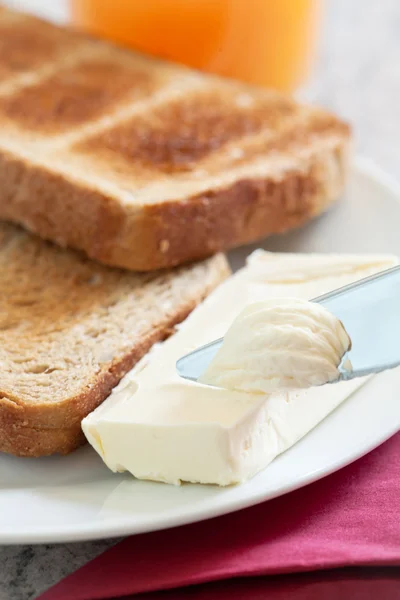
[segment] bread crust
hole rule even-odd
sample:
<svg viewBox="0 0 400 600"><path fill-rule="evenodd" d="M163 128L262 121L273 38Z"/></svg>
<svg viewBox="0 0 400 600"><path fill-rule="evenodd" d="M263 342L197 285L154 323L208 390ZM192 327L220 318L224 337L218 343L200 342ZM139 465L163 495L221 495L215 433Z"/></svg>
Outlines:
<svg viewBox="0 0 400 600"><path fill-rule="evenodd" d="M90 257L105 264L140 271L146 271L170 267L209 256L216 252L252 242L267 235L284 231L301 225L325 210L343 192L349 152L349 135L341 135L335 142L303 159L300 166L276 177L240 179L228 187L216 189L181 200L172 200L140 206L125 206L112 196L72 181L60 174L31 164L5 151L0 151L0 179L2 190L0 205L0 218L20 224L46 239L56 241L59 245L78 248Z"/></svg>
<svg viewBox="0 0 400 600"><path fill-rule="evenodd" d="M145 337L139 340L126 354L104 367L101 372L93 375L92 382L75 397L68 397L62 402L53 403L27 404L17 398L7 397L0 398L0 451L18 456L35 457L50 455L55 453L66 454L74 450L86 441L81 428L81 420L105 400L124 375L146 354L153 344L167 338L173 331L174 326L185 319L198 303L212 291L230 272L226 260L221 256L215 258L201 293L198 297L192 299L155 328Z"/></svg>

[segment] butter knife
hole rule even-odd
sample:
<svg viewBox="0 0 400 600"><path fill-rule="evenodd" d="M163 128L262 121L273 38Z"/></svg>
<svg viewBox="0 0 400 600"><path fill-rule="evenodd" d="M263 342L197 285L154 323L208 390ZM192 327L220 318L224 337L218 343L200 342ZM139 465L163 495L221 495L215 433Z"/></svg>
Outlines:
<svg viewBox="0 0 400 600"><path fill-rule="evenodd" d="M365 376L400 366L400 266L396 266L311 300L322 305L341 320L352 341L351 350L346 354L339 367L339 377L331 383ZM178 374L183 378L195 381L204 372L223 342L223 337L196 349L178 360L176 366ZM351 361L352 370L346 369L346 358Z"/></svg>

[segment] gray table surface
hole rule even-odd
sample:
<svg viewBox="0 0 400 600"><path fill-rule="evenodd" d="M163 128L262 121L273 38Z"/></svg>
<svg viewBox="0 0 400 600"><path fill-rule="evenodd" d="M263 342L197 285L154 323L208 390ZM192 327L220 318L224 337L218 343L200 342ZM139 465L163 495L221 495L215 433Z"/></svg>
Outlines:
<svg viewBox="0 0 400 600"><path fill-rule="evenodd" d="M354 126L357 152L373 159L394 177L400 176L400 1L394 0L328 0L320 42L319 58L311 80L301 96L334 110L350 121ZM116 540L72 544L0 547L0 600L30 600L53 584L91 559L113 544ZM49 0L32 0L35 8L39 7L42 12L52 4ZM14 0L14 4L24 5L24 0Z"/></svg>

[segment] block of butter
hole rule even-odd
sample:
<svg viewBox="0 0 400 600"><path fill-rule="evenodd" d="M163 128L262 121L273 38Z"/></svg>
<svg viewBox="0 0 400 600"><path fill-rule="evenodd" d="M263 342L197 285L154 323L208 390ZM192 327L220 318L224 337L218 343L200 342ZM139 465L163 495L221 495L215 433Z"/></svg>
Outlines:
<svg viewBox="0 0 400 600"><path fill-rule="evenodd" d="M178 484L182 481L227 485L242 482L253 476L313 428L362 384L363 380L270 394L258 394L220 389L181 379L175 369L176 360L197 347L224 335L234 319L247 304L273 297L292 297L310 299L394 265L398 260L390 256L291 254L272 254L257 250L249 258L246 266L217 288L180 326L172 337L155 347L121 382L106 401L81 423L88 440L112 471L129 471L138 478Z"/></svg>

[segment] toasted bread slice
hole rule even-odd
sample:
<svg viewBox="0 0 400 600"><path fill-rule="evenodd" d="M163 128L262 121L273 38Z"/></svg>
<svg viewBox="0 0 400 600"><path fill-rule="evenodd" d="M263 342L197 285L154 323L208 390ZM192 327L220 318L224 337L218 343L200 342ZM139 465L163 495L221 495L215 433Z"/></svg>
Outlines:
<svg viewBox="0 0 400 600"><path fill-rule="evenodd" d="M0 151L0 218L18 223L59 245L75 247L105 264L143 271L175 265L300 225L321 212L340 195L344 184L350 134L348 126L327 112L299 104L285 95L194 72L185 68L131 52L40 21L34 18L6 11L0 14Z"/></svg>
<svg viewBox="0 0 400 600"><path fill-rule="evenodd" d="M230 271L222 254L199 263L166 272L137 274L100 265L71 250L63 250L12 225L0 224L0 267L2 286L0 298L0 351L2 370L0 389L0 451L22 456L36 456L70 452L84 441L80 425L81 419L102 402L121 378L149 349L154 343L168 336L174 325L182 320Z"/></svg>

